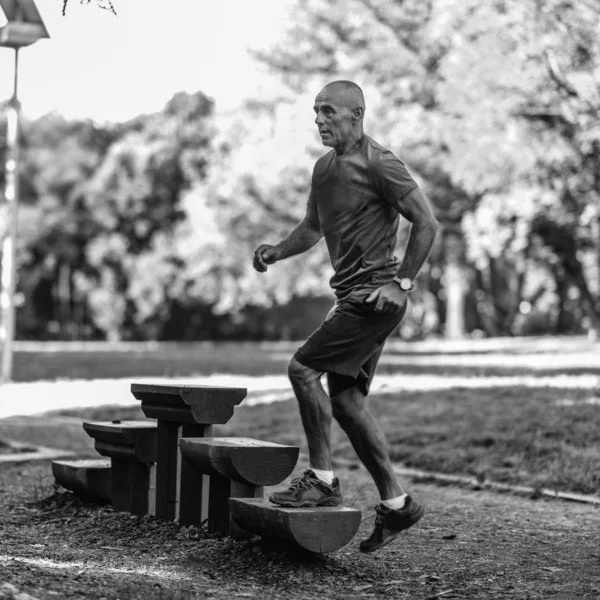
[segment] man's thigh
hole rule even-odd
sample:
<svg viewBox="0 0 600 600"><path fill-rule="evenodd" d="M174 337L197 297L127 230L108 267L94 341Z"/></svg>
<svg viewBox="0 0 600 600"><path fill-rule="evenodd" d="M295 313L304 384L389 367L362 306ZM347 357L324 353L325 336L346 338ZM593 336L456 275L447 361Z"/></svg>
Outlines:
<svg viewBox="0 0 600 600"><path fill-rule="evenodd" d="M369 393L370 389L379 361L383 348L383 343L363 364L357 377L353 377L333 372L327 372L327 380L329 395L332 399L353 387L357 387L361 393L365 398Z"/></svg>

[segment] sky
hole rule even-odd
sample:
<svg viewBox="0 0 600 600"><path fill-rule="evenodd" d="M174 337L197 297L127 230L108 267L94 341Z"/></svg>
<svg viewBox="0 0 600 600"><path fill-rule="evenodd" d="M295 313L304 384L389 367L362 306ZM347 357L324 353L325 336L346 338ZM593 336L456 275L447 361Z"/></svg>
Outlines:
<svg viewBox="0 0 600 600"><path fill-rule="evenodd" d="M218 109L229 110L257 90L269 86L269 77L264 66L257 64L248 53L248 48L267 48L278 39L287 24L287 9L292 0L112 0L118 16L93 4L83 5L77 0L69 0L66 16L62 16L62 0L35 0L50 35L50 40L42 40L20 50L19 95L24 113L33 118L55 109L69 118L91 118L97 121L122 121L142 113L158 111L178 91L194 92L199 90L216 99ZM13 50L0 47L0 102L12 95ZM0 27L7 21L0 10Z"/></svg>

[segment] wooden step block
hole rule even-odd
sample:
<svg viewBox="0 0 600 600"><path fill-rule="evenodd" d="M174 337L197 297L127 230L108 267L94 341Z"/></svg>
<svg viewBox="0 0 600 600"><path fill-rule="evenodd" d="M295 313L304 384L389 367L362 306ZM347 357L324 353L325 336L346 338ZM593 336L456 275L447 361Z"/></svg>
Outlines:
<svg viewBox="0 0 600 600"><path fill-rule="evenodd" d="M95 421L83 423L83 428L95 441L95 448L102 455L112 457L138 461L146 463L155 463L156 459L157 422L153 420L134 420L130 421Z"/></svg>
<svg viewBox="0 0 600 600"><path fill-rule="evenodd" d="M299 447L290 446L247 438L225 437L217 438L186 438L181 440L180 446L183 456L200 472L208 474L217 474L229 479L255 486L270 486L279 484L287 478L293 471L296 465L299 453Z"/></svg>
<svg viewBox="0 0 600 600"><path fill-rule="evenodd" d="M155 477L157 454L157 422L152 420L138 420L134 421L117 421L83 422L84 429L95 441L95 448L102 455L111 458L111 492L112 504L115 509L142 516L146 514L155 514L155 489L152 483Z"/></svg>
<svg viewBox="0 0 600 600"><path fill-rule="evenodd" d="M207 517L208 495L208 477L203 477L199 480L197 474L186 461L182 461L179 446L181 438L212 436L212 424L226 424L233 415L234 408L245 398L248 391L244 388L230 388L203 386L135 384L130 385L132 394L142 402L142 409L146 417L158 419L156 491L156 516L166 520L177 520L183 525L200 525ZM198 503L198 496L205 498L204 502Z"/></svg>
<svg viewBox="0 0 600 600"><path fill-rule="evenodd" d="M200 473L210 475L208 502L208 531L212 533L219 532L228 533L237 540L248 536L230 522L228 499L232 497L249 498L263 498L263 486L279 484L292 473L298 458L300 448L246 438L232 438L185 438L181 440L180 447L183 459Z"/></svg>
<svg viewBox="0 0 600 600"><path fill-rule="evenodd" d="M240 404L247 394L247 389L223 387L182 385L174 386L132 383L131 390L133 396L142 401L142 409L146 417L179 423L193 423L209 425L227 423L233 415L234 407Z"/></svg>
<svg viewBox="0 0 600 600"><path fill-rule="evenodd" d="M103 503L111 501L110 473L111 469L110 460L106 459L81 459L79 460L57 460L52 462L52 472L57 483L67 489L84 498Z"/></svg>
<svg viewBox="0 0 600 600"><path fill-rule="evenodd" d="M291 544L297 549L318 553L334 552L349 543L358 530L361 520L361 512L355 509L342 507L304 508L287 508L278 506L262 499L247 499L229 498L229 504L231 517L234 523L242 529L264 537L286 542Z"/></svg>

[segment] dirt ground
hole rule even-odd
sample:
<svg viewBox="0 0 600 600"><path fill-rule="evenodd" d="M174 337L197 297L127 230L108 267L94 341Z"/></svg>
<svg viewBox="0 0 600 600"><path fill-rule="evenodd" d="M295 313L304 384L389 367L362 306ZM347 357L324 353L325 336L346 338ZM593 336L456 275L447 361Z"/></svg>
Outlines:
<svg viewBox="0 0 600 600"><path fill-rule="evenodd" d="M63 490L53 490L50 462L4 465L0 472L0 584L8 583L38 599L135 600L140 599L245 598L361 598L376 597L416 599L460 598L475 599L600 599L600 507L553 500L536 500L485 491L409 483L410 491L427 505L427 513L422 522L379 553L364 555L358 552L358 542L371 532L376 492L363 470L339 470L347 504L363 509L361 531L349 545L336 553L320 556L294 554L260 541L234 542L227 538L208 536L202 529L184 528L149 517L141 518L115 512L110 507L85 503Z"/></svg>

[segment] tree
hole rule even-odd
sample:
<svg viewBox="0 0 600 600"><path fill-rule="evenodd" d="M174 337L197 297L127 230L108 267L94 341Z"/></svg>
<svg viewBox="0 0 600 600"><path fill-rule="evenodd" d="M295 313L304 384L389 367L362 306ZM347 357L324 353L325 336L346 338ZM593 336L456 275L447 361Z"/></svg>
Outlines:
<svg viewBox="0 0 600 600"><path fill-rule="evenodd" d="M25 125L21 222L20 271L19 290L27 300L20 311L19 326L21 335L76 337L106 336L110 338L158 336L169 321L169 307L184 287L184 262L181 257L180 228L187 216L182 206L183 197L194 184L205 177L210 152L212 101L200 94L176 94L161 113L136 118L127 123L101 128L88 121L68 121L54 113Z"/></svg>
<svg viewBox="0 0 600 600"><path fill-rule="evenodd" d="M158 114L135 120L126 125L124 135L111 146L104 160L86 186L84 200L86 208L101 228L86 249L87 262L91 270L81 275L77 283L86 294L96 322L102 322L102 328L113 339L124 329L149 328L160 334L160 323L168 320L170 304L182 290L183 263L178 246L179 227L185 222L186 214L182 205L183 197L193 184L206 176L212 132L210 121L212 102L201 93L191 95L179 92Z"/></svg>

